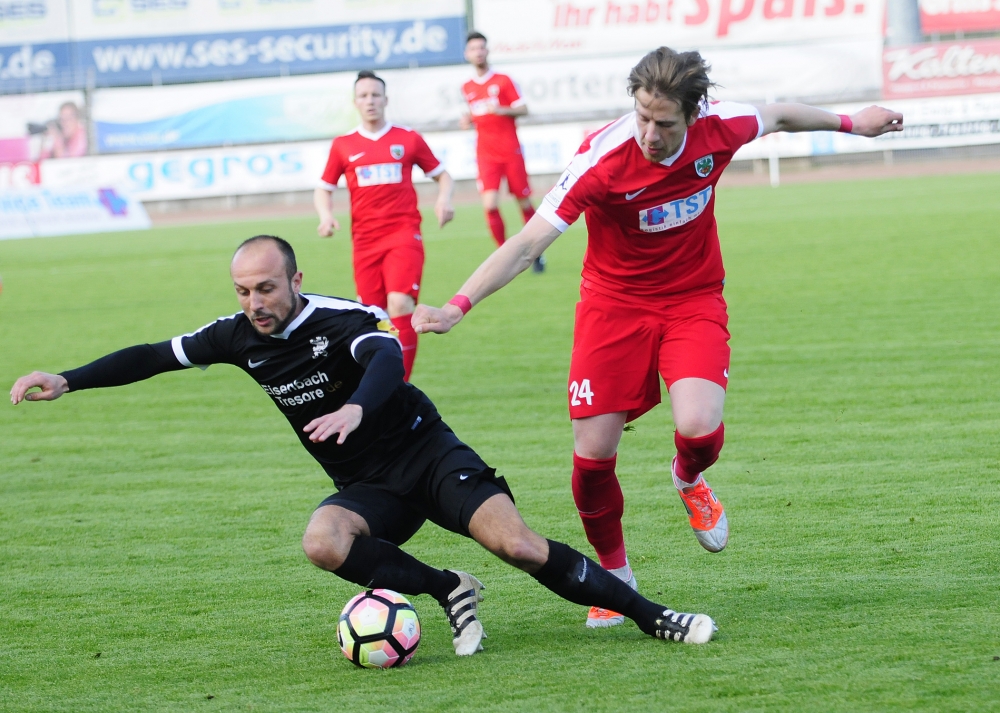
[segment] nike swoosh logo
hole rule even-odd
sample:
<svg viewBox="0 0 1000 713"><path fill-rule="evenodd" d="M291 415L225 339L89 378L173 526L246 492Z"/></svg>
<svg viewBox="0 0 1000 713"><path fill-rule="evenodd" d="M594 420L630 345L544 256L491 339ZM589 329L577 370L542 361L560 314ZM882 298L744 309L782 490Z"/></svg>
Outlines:
<svg viewBox="0 0 1000 713"><path fill-rule="evenodd" d="M467 479L470 476L466 474L464 474L459 476L459 479L463 481Z"/></svg>
<svg viewBox="0 0 1000 713"><path fill-rule="evenodd" d="M353 162L361 157L365 155L365 152L360 152L362 153L355 154L348 157L348 162Z"/></svg>
<svg viewBox="0 0 1000 713"><path fill-rule="evenodd" d="M257 362L251 361L253 360L248 360L248 365L250 369L254 369L265 363L269 359L265 359Z"/></svg>
<svg viewBox="0 0 1000 713"><path fill-rule="evenodd" d="M587 572L587 560L584 558L583 563L582 573L578 576L578 581L582 583L585 581Z"/></svg>
<svg viewBox="0 0 1000 713"><path fill-rule="evenodd" d="M638 191L631 193L625 193L625 200L630 201L640 194L645 191L649 187L644 187Z"/></svg>
<svg viewBox="0 0 1000 713"><path fill-rule="evenodd" d="M728 368L724 369L724 377L728 379L729 377Z"/></svg>

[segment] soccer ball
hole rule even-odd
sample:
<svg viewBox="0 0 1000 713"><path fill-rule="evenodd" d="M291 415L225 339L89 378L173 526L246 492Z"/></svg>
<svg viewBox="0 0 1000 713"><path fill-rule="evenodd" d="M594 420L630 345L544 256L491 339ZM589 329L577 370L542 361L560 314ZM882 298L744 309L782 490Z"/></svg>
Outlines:
<svg viewBox="0 0 1000 713"><path fill-rule="evenodd" d="M386 589L377 589L357 594L347 603L339 618L337 633L338 642L344 655L358 667L375 668L400 667L409 661L415 652L420 639L420 623L416 612L410 602L399 593Z"/></svg>

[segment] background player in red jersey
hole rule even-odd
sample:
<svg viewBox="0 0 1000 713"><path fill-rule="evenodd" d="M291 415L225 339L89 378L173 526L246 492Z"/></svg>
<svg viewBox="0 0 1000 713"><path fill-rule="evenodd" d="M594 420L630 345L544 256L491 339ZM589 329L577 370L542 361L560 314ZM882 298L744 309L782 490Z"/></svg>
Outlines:
<svg viewBox="0 0 1000 713"><path fill-rule="evenodd" d="M605 568L635 586L622 535L623 496L615 473L615 459L624 424L660 403L658 374L667 384L675 426L672 476L700 544L716 553L728 542L728 522L721 504L701 475L716 461L723 444L722 414L729 374L728 319L723 295L724 273L714 212L716 183L737 149L764 134L780 131L843 131L871 137L902 129L902 115L873 105L849 117L798 104L772 104L761 108L726 102L709 104L708 66L697 52L678 53L664 47L647 54L629 73L629 94L635 98L635 110L589 137L530 222L483 263L449 304L440 309L420 306L412 319L417 332L447 332L478 302L508 283L584 212L588 237L569 378L570 413L574 432L573 495L588 538ZM589 612L587 626L609 626L623 622L619 613L595 608Z"/></svg>
<svg viewBox="0 0 1000 713"><path fill-rule="evenodd" d="M478 185L489 229L498 246L505 242L506 236L504 223L498 207L500 182L505 177L510 194L516 197L526 224L535 212L530 200L531 193L522 150L516 131L516 117L527 115L528 110L516 84L509 76L493 72L488 65L488 50L486 37L478 32L471 32L466 39L465 59L475 67L476 75L462 86L462 92L469 106L469 113L462 116L461 124L464 129L475 127L477 134ZM544 256L539 256L531 267L537 272L544 272Z"/></svg>
<svg viewBox="0 0 1000 713"><path fill-rule="evenodd" d="M354 273L359 301L385 308L399 334L404 356L405 380L409 380L417 350L417 335L411 325L411 317L419 294L424 258L420 215L411 176L414 164L440 185L434 213L442 227L455 216L452 204L453 180L419 134L409 129L392 125L384 119L387 100L384 81L369 71L361 71L355 84L355 104L361 116L361 125L354 131L334 139L321 181L314 193L314 204L321 220L316 232L323 237L328 237L341 227L333 215L333 193L341 176L346 176L351 203Z"/></svg>

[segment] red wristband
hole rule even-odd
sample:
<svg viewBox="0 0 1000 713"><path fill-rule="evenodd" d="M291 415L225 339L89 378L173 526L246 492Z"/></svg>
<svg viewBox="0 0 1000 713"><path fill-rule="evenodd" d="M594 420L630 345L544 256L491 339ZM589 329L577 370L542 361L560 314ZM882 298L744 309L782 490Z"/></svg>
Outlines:
<svg viewBox="0 0 1000 713"><path fill-rule="evenodd" d="M843 114L837 116L839 116L841 123L838 132L848 133L852 133L853 126L853 122L849 116L845 114Z"/></svg>
<svg viewBox="0 0 1000 713"><path fill-rule="evenodd" d="M458 307L462 311L463 315L468 313L472 309L472 304L469 298L465 295L457 294L447 303Z"/></svg>

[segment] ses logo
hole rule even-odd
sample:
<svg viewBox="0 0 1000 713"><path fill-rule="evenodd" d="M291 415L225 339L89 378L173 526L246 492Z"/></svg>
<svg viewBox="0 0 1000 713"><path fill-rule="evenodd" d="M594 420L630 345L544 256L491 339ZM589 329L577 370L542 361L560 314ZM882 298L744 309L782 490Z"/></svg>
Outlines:
<svg viewBox="0 0 1000 713"><path fill-rule="evenodd" d="M98 18L116 18L130 10L133 14L141 16L157 12L186 10L189 5L189 0L92 0L92 11L94 16Z"/></svg>
<svg viewBox="0 0 1000 713"><path fill-rule="evenodd" d="M640 229L645 232L660 232L683 225L693 220L703 213L711 198L713 188L710 186L690 196L639 211Z"/></svg>
<svg viewBox="0 0 1000 713"><path fill-rule="evenodd" d="M39 20L44 19L47 15L47 7L46 2L39 0L24 0L12 2L0 2L0 23L30 20Z"/></svg>

